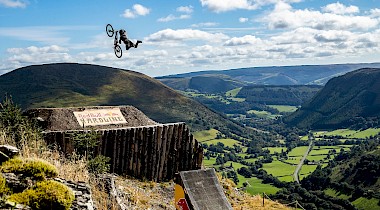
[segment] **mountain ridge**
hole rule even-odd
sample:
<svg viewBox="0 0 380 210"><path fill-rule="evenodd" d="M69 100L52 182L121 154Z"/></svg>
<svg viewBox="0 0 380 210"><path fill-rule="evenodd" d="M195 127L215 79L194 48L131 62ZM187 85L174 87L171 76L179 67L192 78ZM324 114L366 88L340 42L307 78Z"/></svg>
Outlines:
<svg viewBox="0 0 380 210"><path fill-rule="evenodd" d="M291 125L293 125L305 128L309 127L314 129L339 128L346 128L362 122L357 121L364 121L373 118L377 121L380 117L380 86L379 82L380 76L380 68L363 68L332 79L324 87L312 100L305 104L297 111L284 120Z"/></svg>
<svg viewBox="0 0 380 210"><path fill-rule="evenodd" d="M178 93L174 90L163 84L159 81L137 72L132 71L96 65L71 63L59 63L55 64L34 65L17 69L0 76L0 94L10 94L13 98L14 102L21 105L22 108L55 107L113 105L132 105L142 111L152 119L158 122L165 123L183 121L190 125L194 130L203 129L216 126L221 126L226 124L239 130L243 128L219 114L209 109L203 105Z"/></svg>

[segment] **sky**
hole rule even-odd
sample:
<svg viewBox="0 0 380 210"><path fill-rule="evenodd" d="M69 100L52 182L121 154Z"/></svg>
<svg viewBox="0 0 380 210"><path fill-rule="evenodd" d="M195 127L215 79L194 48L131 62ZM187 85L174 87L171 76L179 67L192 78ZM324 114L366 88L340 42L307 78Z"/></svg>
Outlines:
<svg viewBox="0 0 380 210"><path fill-rule="evenodd" d="M114 67L136 71L152 76L158 76L205 70L221 70L247 67L325 64L380 62L380 0L236 0L106 0L0 0L0 75L20 67L37 64L69 62L94 64ZM116 30L125 29L131 41L141 40L139 47L128 50L122 44L123 54L122 58L117 58L113 51L113 38L107 37L105 27L110 23Z"/></svg>

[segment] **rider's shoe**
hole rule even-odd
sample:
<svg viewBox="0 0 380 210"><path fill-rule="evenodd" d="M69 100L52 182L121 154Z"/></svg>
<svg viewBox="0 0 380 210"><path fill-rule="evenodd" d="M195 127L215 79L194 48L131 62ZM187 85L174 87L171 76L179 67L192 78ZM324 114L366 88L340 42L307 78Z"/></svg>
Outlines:
<svg viewBox="0 0 380 210"><path fill-rule="evenodd" d="M139 43L142 43L142 41L138 40L137 41L135 45L135 48L137 48Z"/></svg>

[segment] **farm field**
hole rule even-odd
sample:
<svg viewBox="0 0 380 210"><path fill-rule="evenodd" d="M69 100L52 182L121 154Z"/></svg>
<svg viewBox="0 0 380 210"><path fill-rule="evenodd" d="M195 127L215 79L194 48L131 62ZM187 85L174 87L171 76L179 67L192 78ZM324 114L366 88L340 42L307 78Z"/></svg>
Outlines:
<svg viewBox="0 0 380 210"><path fill-rule="evenodd" d="M295 112L298 108L296 106L280 105L266 105L272 108L276 109L280 112Z"/></svg>
<svg viewBox="0 0 380 210"><path fill-rule="evenodd" d="M376 135L380 133L380 128L370 128L362 131L358 131L346 129L340 129L328 132L322 133L321 132L320 136L326 135L327 136L340 136L352 139L359 138L368 138L372 136Z"/></svg>
<svg viewBox="0 0 380 210"><path fill-rule="evenodd" d="M269 150L270 152L270 154L275 154L275 152L280 153L283 151L285 151L288 149L285 147L266 147L262 149L265 150Z"/></svg>
<svg viewBox="0 0 380 210"><path fill-rule="evenodd" d="M238 141L233 139L214 139L212 140L207 140L202 142L202 143L210 145L212 144L216 145L219 142L223 143L226 146L233 147L234 144L242 146L240 145L242 144Z"/></svg>
<svg viewBox="0 0 380 210"><path fill-rule="evenodd" d="M308 146L299 146L301 147L297 147L291 150L288 154L289 157L295 157L300 156L302 157L305 153L307 150Z"/></svg>
<svg viewBox="0 0 380 210"><path fill-rule="evenodd" d="M236 97L236 96L240 91L242 88L240 87L241 88L236 88L229 91L227 91L225 95L228 97Z"/></svg>
<svg viewBox="0 0 380 210"><path fill-rule="evenodd" d="M216 138L217 134L219 131L215 129L209 129L211 130L207 130L195 132L193 134L194 138L200 142L201 142L214 139Z"/></svg>
<svg viewBox="0 0 380 210"><path fill-rule="evenodd" d="M272 163L267 163L263 164L263 169L267 171L268 173L278 177L291 175L294 173L295 167L295 166L290 165L274 159Z"/></svg>
<svg viewBox="0 0 380 210"><path fill-rule="evenodd" d="M248 186L246 187L245 191L251 194L251 195L255 195L260 194L264 192L269 195L274 194L281 189L269 184L263 184L261 180L255 177L252 177L245 180L248 182Z"/></svg>

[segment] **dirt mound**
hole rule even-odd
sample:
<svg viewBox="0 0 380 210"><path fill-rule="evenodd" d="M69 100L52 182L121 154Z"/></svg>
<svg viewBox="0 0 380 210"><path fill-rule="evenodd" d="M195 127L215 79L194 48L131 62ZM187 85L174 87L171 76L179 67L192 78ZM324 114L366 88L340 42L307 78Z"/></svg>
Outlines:
<svg viewBox="0 0 380 210"><path fill-rule="evenodd" d="M37 119L45 131L77 130L82 130L84 126L80 124L74 114L74 112L91 111L96 110L119 109L126 121L126 123L116 124L102 125L86 126L85 129L108 129L128 127L132 127L154 125L159 124L149 118L142 112L136 108L132 106L92 106L90 107L81 107L59 108L42 108L30 109L25 112L25 115L32 118Z"/></svg>

